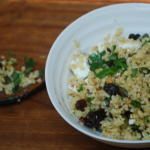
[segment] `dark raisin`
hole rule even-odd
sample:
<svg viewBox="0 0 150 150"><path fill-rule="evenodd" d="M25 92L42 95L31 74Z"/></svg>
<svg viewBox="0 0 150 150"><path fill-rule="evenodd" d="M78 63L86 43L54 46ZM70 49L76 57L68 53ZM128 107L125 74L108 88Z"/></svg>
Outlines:
<svg viewBox="0 0 150 150"><path fill-rule="evenodd" d="M0 68L1 70L3 66L1 62L0 64Z"/></svg>
<svg viewBox="0 0 150 150"><path fill-rule="evenodd" d="M135 132L136 131L142 135L142 131L144 130L136 129L132 128L133 131Z"/></svg>
<svg viewBox="0 0 150 150"><path fill-rule="evenodd" d="M99 129L100 124L101 126L100 122L105 119L106 115L106 112L104 111L105 110L100 108L98 111L94 112L89 112L85 118L81 118L81 120L84 124L86 126L90 128L96 127L94 128Z"/></svg>
<svg viewBox="0 0 150 150"><path fill-rule="evenodd" d="M114 62L113 61L112 59L111 61L109 61L107 65L110 67L115 66Z"/></svg>
<svg viewBox="0 0 150 150"><path fill-rule="evenodd" d="M129 120L130 117L131 112L130 111L126 111L124 114L126 115Z"/></svg>
<svg viewBox="0 0 150 150"><path fill-rule="evenodd" d="M139 34L132 34L134 33L130 34L128 38L131 39L137 40L140 36L141 38L141 35Z"/></svg>
<svg viewBox="0 0 150 150"><path fill-rule="evenodd" d="M109 113L109 115L112 119L113 117L112 113Z"/></svg>
<svg viewBox="0 0 150 150"><path fill-rule="evenodd" d="M121 95L119 89L120 88L116 85L111 83L107 84L106 84L103 89L110 95L118 95L116 94Z"/></svg>
<svg viewBox="0 0 150 150"><path fill-rule="evenodd" d="M79 110L84 111L84 107L87 107L87 102L83 99L79 100L76 102L76 109Z"/></svg>
<svg viewBox="0 0 150 150"><path fill-rule="evenodd" d="M142 36L140 34L136 34L134 38L134 40L136 40L140 37Z"/></svg>
<svg viewBox="0 0 150 150"><path fill-rule="evenodd" d="M132 33L133 34L130 34L128 38L130 39L134 39L135 37L136 36Z"/></svg>
<svg viewBox="0 0 150 150"><path fill-rule="evenodd" d="M111 51L107 46L107 51L111 53Z"/></svg>

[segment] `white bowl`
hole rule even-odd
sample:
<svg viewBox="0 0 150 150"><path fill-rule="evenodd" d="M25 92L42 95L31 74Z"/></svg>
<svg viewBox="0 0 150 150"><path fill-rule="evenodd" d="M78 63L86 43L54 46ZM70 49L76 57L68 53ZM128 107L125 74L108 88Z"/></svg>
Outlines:
<svg viewBox="0 0 150 150"><path fill-rule="evenodd" d="M71 40L75 39L80 42L80 47L83 53L91 50L91 47L95 45L101 41L103 41L103 37L108 33L115 33L116 28L120 26L124 28L123 35L127 36L131 33L138 33L142 34L146 33L150 33L150 4L134 3L127 3L125 4L121 4L113 5L101 8L88 13L78 19L68 26L59 36L54 43L50 51L46 64L46 85L49 96L54 106L60 115L71 125L78 130L87 135L99 141L109 144L117 146L126 147L134 147L132 148L146 147L150 146L150 140L140 141L132 141L122 140L107 138L102 136L98 133L91 130L84 126L81 126L77 119L70 113L69 109L69 105L67 101L67 93L66 95L68 81L68 77L70 74L69 68L68 70L70 56L77 52L73 48L74 46Z"/></svg>

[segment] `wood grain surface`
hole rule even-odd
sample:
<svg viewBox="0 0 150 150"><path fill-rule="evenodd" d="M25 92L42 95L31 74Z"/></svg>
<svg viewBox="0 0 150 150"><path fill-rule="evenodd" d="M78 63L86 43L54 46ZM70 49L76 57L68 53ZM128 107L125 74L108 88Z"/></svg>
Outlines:
<svg viewBox="0 0 150 150"><path fill-rule="evenodd" d="M47 56L52 45L55 40L60 33L72 22L79 17L90 11L107 5L124 2L131 2L130 0L126 0L122 1L121 0L101 1L83 0L85 1L75 0L71 1L67 0L66 1L60 0L55 2L51 0L35 0L31 1L27 0L25 1L0 1L0 54L4 56L6 51L10 51L15 53L20 61L23 61L24 56L31 57L43 68L45 67L46 58L42 59L39 57L43 56ZM13 105L0 106L0 150L70 150L95 150L99 149L112 150L120 150L119 147L110 146L94 140L81 133L72 127L66 122L65 122L57 112L50 101L47 92L45 88L20 103L11 104ZM150 2L150 0L139 0L138 2ZM120 148L125 149L127 148Z"/></svg>

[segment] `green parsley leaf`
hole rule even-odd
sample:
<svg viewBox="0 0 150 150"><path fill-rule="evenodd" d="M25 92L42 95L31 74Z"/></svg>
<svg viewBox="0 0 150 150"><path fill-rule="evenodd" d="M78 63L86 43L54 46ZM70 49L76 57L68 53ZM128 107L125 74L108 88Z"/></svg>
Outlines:
<svg viewBox="0 0 150 150"><path fill-rule="evenodd" d="M77 109L75 109L74 113L75 117L77 113Z"/></svg>
<svg viewBox="0 0 150 150"><path fill-rule="evenodd" d="M102 58L106 53L106 51L103 51L103 52L96 54L94 53L89 56L89 58L92 62L90 68L90 70L94 71L95 70L101 68L105 69L104 68L106 67L102 66L102 65L104 61L103 62Z"/></svg>
<svg viewBox="0 0 150 150"><path fill-rule="evenodd" d="M98 109L96 110L91 110L91 112L95 112L99 110Z"/></svg>
<svg viewBox="0 0 150 150"><path fill-rule="evenodd" d="M125 80L127 80L128 76L125 76Z"/></svg>
<svg viewBox="0 0 150 150"><path fill-rule="evenodd" d="M136 135L137 135L138 131L136 129L135 134Z"/></svg>
<svg viewBox="0 0 150 150"><path fill-rule="evenodd" d="M131 105L135 105L136 103L137 102L133 101L132 100Z"/></svg>
<svg viewBox="0 0 150 150"><path fill-rule="evenodd" d="M118 55L119 54L114 54L115 48L116 50L116 45L111 46L113 47L113 49L112 53L109 57L110 60L114 60L117 59Z"/></svg>
<svg viewBox="0 0 150 150"><path fill-rule="evenodd" d="M11 78L8 76L4 76L4 80L5 80L4 84L8 84L12 82Z"/></svg>
<svg viewBox="0 0 150 150"><path fill-rule="evenodd" d="M9 51L7 51L6 54L10 55L10 56L14 57L17 56L13 53Z"/></svg>
<svg viewBox="0 0 150 150"><path fill-rule="evenodd" d="M123 59L116 59L118 60L114 60L115 67L116 66L122 67L120 68L123 70L127 70L127 66L123 61Z"/></svg>
<svg viewBox="0 0 150 150"><path fill-rule="evenodd" d="M111 46L113 47L113 52L112 50L113 54L116 48L116 45Z"/></svg>
<svg viewBox="0 0 150 150"><path fill-rule="evenodd" d="M108 57L110 60L116 60L118 56L118 54L113 54Z"/></svg>
<svg viewBox="0 0 150 150"><path fill-rule="evenodd" d="M141 107L141 103L140 102L132 101L131 104L132 105L136 107L136 108L140 108Z"/></svg>
<svg viewBox="0 0 150 150"><path fill-rule="evenodd" d="M140 102L136 102L135 106L136 108L140 108L141 107L141 103Z"/></svg>
<svg viewBox="0 0 150 150"><path fill-rule="evenodd" d="M14 93L22 91L20 90L22 89L18 89L18 87L21 82L22 76L21 72L19 73L18 73L14 71L12 75L11 76L13 79L14 84L14 88L12 90Z"/></svg>
<svg viewBox="0 0 150 150"><path fill-rule="evenodd" d="M150 93L150 88L149 90L149 95Z"/></svg>
<svg viewBox="0 0 150 150"><path fill-rule="evenodd" d="M142 44L142 48L145 44L150 43L150 40L147 41L146 39L145 42Z"/></svg>
<svg viewBox="0 0 150 150"><path fill-rule="evenodd" d="M123 100L123 96L121 96L121 100Z"/></svg>
<svg viewBox="0 0 150 150"><path fill-rule="evenodd" d="M138 129L139 125L138 127L135 123L132 127L135 129Z"/></svg>
<svg viewBox="0 0 150 150"><path fill-rule="evenodd" d="M150 115L144 117L144 122L146 125L147 121L147 120L149 116Z"/></svg>
<svg viewBox="0 0 150 150"><path fill-rule="evenodd" d="M80 92L83 91L83 85L81 83L80 87L81 88L76 91Z"/></svg>
<svg viewBox="0 0 150 150"><path fill-rule="evenodd" d="M95 76L101 79L102 78L103 78L108 75L113 75L118 72L118 70L121 68L114 66L104 69L98 73L95 74Z"/></svg>
<svg viewBox="0 0 150 150"><path fill-rule="evenodd" d="M42 69L39 70L40 76L42 78L44 74L44 70Z"/></svg>
<svg viewBox="0 0 150 150"><path fill-rule="evenodd" d="M95 97L88 97L87 100L87 102L92 102L90 101L94 100Z"/></svg>
<svg viewBox="0 0 150 150"><path fill-rule="evenodd" d="M137 74L138 70L138 68L134 68L136 69L132 69L132 73L131 77L133 77Z"/></svg>
<svg viewBox="0 0 150 150"><path fill-rule="evenodd" d="M33 66L37 65L36 64L36 62L34 62L32 58L27 58L25 55L24 62L25 62L27 71L29 72L33 70Z"/></svg>

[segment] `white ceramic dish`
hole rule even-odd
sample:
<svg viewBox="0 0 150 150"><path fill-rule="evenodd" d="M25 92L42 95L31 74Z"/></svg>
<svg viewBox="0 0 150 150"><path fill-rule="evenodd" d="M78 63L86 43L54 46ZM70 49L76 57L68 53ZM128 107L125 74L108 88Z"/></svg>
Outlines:
<svg viewBox="0 0 150 150"><path fill-rule="evenodd" d="M121 140L106 138L100 135L96 132L92 131L86 127L79 124L77 119L70 113L69 109L69 105L67 101L67 93L66 95L68 78L70 74L69 68L68 70L70 56L77 52L73 48L72 40L75 39L81 43L80 47L83 53L84 52L90 51L92 46L95 45L101 41L103 41L103 37L108 33L114 33L116 28L120 26L124 28L123 35L127 36L131 33L138 33L142 34L146 33L150 33L150 21L149 17L150 11L150 4L134 3L128 3L122 4L113 5L101 8L88 13L78 19L68 26L59 36L54 43L49 53L46 65L46 84L48 93L52 103L60 115L71 125L78 130L87 135L99 141L116 146L137 148L142 147L150 147L150 140L142 141L133 141Z"/></svg>

